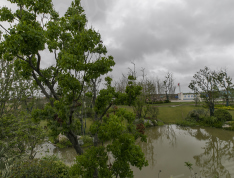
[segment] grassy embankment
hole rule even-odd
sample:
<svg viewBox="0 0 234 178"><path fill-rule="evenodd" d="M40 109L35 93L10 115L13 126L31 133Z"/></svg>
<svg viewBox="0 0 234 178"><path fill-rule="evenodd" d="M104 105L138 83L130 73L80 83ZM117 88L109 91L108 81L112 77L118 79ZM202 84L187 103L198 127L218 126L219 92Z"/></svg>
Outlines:
<svg viewBox="0 0 234 178"><path fill-rule="evenodd" d="M193 102L174 102L170 103L156 104L152 105L159 108L159 114L158 119L162 120L165 124L174 124L179 121L183 121L187 115L191 110L198 109L206 109L201 106L203 104L201 103L200 102L200 106L195 106L195 103ZM92 119L91 118L87 118L86 123L86 133L90 132L89 131L89 128L92 123ZM128 110L133 112L133 110L132 106L120 105L119 108L124 108ZM229 109L229 111L233 118L234 120L234 113L233 109L231 112ZM41 127L42 126L46 125L46 121L42 121L41 123Z"/></svg>
<svg viewBox="0 0 234 178"><path fill-rule="evenodd" d="M202 107L202 103L201 102L199 106L195 106L195 103L193 102L177 102L173 103L169 103L157 104L152 105L159 108L159 114L157 119L161 120L162 121L166 124L175 124L182 121L185 121L185 118L189 112L195 109L206 109ZM87 118L86 121L86 133L90 132L89 131L89 129L92 123L93 122L91 118ZM133 112L133 108L132 106L120 105L119 108L124 108L128 110L129 111ZM232 116L234 120L234 113L233 109L231 112L229 109L229 112ZM45 126L47 121L42 121L41 124L41 126ZM84 147L88 146L85 143Z"/></svg>
<svg viewBox="0 0 234 178"><path fill-rule="evenodd" d="M174 124L180 121L184 121L185 119L185 118L189 112L195 109L206 109L201 106L202 105L197 106L196 107L194 102L173 102L173 103L155 104L154 105L154 106L159 108L159 114L158 119L163 121L166 124ZM125 108L129 111L133 111L132 107L130 106L125 106L121 105L123 106L117 106L120 108ZM234 111L229 111L233 118L234 120Z"/></svg>

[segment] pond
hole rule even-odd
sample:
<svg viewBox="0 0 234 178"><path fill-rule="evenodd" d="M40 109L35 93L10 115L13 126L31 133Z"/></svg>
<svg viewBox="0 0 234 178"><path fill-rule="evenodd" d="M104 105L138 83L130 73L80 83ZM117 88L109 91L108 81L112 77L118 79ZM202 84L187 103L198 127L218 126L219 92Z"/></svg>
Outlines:
<svg viewBox="0 0 234 178"><path fill-rule="evenodd" d="M194 173L197 173L197 177L208 177L212 178L216 177L223 178L229 178L234 177L234 132L215 128L191 127L182 127L174 125L167 125L159 127L148 128L145 133L148 136L147 143L138 142L139 146L140 145L150 165L140 170L133 167L134 177L139 178L145 177L150 178L186 178L191 176L190 170L185 166L185 162L189 162L193 164L192 166ZM48 154L56 154L65 161L65 163L69 165L73 163L73 159L76 154L73 148L59 149L50 144L44 144L43 147L46 151L48 148Z"/></svg>

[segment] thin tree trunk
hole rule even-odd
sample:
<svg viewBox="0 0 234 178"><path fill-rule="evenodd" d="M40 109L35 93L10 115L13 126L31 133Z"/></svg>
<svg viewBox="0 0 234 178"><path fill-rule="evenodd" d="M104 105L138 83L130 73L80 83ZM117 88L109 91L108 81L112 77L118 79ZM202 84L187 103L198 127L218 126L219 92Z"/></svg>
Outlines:
<svg viewBox="0 0 234 178"><path fill-rule="evenodd" d="M98 171L96 167L95 170L95 171L93 175L93 178L98 178Z"/></svg>
<svg viewBox="0 0 234 178"><path fill-rule="evenodd" d="M214 116L214 103L210 103L210 116Z"/></svg>
<svg viewBox="0 0 234 178"><path fill-rule="evenodd" d="M93 80L92 79L93 87L93 98L92 103L94 109L95 107L95 103L96 99L97 95L96 97L97 93L95 92L97 92L96 83L97 79ZM94 140L94 146L97 147L98 145L98 135L99 134L95 133ZM96 167L93 175L93 178L98 178L98 170ZM95 112L94 120L97 121L98 119L97 113L95 111L94 114Z"/></svg>

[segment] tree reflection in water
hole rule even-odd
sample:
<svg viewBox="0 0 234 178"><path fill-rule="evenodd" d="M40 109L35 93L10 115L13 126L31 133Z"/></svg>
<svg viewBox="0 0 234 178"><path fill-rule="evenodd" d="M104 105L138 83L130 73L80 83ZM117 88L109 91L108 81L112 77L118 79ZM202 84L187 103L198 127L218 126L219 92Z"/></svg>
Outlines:
<svg viewBox="0 0 234 178"><path fill-rule="evenodd" d="M184 177L189 177L189 170L184 166L184 162L189 160L193 165L194 171L203 177L210 178L217 177L221 178L223 177L227 178L234 177L234 131L226 131L221 129L194 127L181 127L173 125L164 125L166 126L155 127L147 129L145 133L147 136L147 143L138 142L142 149L149 164L149 168L147 167L140 171L133 168L136 177L142 177L142 175L146 175L149 177L153 177L157 174L159 170L162 170L161 177L170 177L170 175L184 175ZM69 148L61 149L56 148L52 145L49 144L49 151L48 155L56 154L68 164L73 162L75 151ZM47 150L48 146L44 148Z"/></svg>
<svg viewBox="0 0 234 178"><path fill-rule="evenodd" d="M234 145L233 132L212 128L202 128L198 127L196 128L184 128L184 130L187 130L190 135L194 137L198 140L200 141L202 140L206 141L205 147L203 148L204 152L201 154L197 155L193 157L195 160L196 164L200 169L200 175L206 177L215 177L215 176L220 178L223 177L228 178L234 176L233 172L234 168ZM229 164L229 166L226 165Z"/></svg>
<svg viewBox="0 0 234 178"><path fill-rule="evenodd" d="M173 125L164 125L166 126L162 126L155 128L148 128L145 134L147 135L147 143L139 142L136 143L139 145L140 145L145 155L145 156L149 163L150 168L154 168L156 163L157 163L156 157L154 151L155 151L154 148L154 140L157 140L161 142L161 143L163 142L165 138L169 141L169 143L172 147L176 146L176 134L172 126Z"/></svg>

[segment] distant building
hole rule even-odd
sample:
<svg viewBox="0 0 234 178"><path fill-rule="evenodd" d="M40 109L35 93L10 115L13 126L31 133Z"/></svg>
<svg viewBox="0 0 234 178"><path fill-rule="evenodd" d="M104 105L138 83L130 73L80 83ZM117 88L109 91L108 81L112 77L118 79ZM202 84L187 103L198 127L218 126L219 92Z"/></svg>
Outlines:
<svg viewBox="0 0 234 178"><path fill-rule="evenodd" d="M200 95L200 94L197 95L193 93L184 93L180 92L182 93L178 93L178 99L181 100L195 100L196 97L199 101L201 100Z"/></svg>

